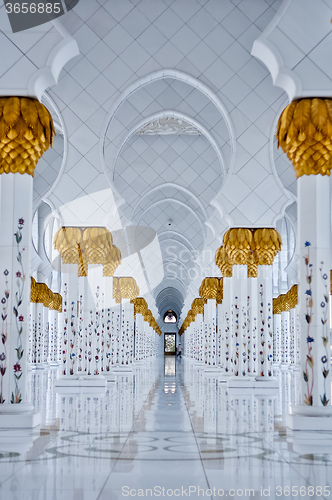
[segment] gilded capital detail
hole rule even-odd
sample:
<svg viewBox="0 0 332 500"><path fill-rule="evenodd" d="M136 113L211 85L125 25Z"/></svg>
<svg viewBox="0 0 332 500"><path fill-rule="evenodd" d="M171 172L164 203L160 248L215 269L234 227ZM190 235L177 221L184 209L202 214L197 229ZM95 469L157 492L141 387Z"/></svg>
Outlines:
<svg viewBox="0 0 332 500"><path fill-rule="evenodd" d="M83 229L79 227L62 227L56 233L54 239L54 247L60 254L64 264L78 264L78 276L83 277L87 276L88 268L88 264L103 264L103 276L108 277L112 277L116 269L121 263L121 252L113 243L112 235L108 229L104 227L93 227Z"/></svg>
<svg viewBox="0 0 332 500"><path fill-rule="evenodd" d="M28 174L34 177L34 171L39 160L43 154L53 143L53 135L55 135L52 118L45 106L35 99L24 97L0 97L0 174L7 173L13 173Z"/></svg>
<svg viewBox="0 0 332 500"><path fill-rule="evenodd" d="M199 289L199 293L201 298L206 299L215 299L219 305L222 303L223 295L223 280L219 278L215 277L208 277L203 280Z"/></svg>
<svg viewBox="0 0 332 500"><path fill-rule="evenodd" d="M273 228L260 228L256 229L242 228L231 228L225 234L223 240L223 245L216 251L215 258L215 263L220 269L224 277L232 277L232 265L247 265L248 269L248 277L257 277L257 265L272 265L277 253L281 250L282 242L280 234Z"/></svg>
<svg viewBox="0 0 332 500"><path fill-rule="evenodd" d="M135 299L139 296L140 291L135 279L132 277L121 277L113 279L113 297L117 303L120 303L122 299Z"/></svg>
<svg viewBox="0 0 332 500"><path fill-rule="evenodd" d="M332 100L328 99L313 98L305 99L295 100L286 107L279 118L276 135L278 140L278 144L287 155L289 159L293 164L297 178L303 175L330 175L331 164L332 138Z"/></svg>

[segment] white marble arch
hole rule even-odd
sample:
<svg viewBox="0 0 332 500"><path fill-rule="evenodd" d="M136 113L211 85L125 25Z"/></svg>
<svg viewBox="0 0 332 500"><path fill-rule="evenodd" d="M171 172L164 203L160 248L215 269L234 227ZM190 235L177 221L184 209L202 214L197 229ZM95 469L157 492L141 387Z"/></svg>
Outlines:
<svg viewBox="0 0 332 500"><path fill-rule="evenodd" d="M270 72L274 85L281 87L287 94L290 102L297 98L317 96L332 97L332 89L328 78L330 63L330 58L323 55L329 53L331 26L330 28L331 10L323 0L285 0L272 20L263 32L255 41L252 48L251 54L264 63ZM304 52L300 53L299 47L305 47Z"/></svg>
<svg viewBox="0 0 332 500"><path fill-rule="evenodd" d="M56 42L49 49L49 43L45 43L41 45L41 50L45 50L44 58L46 62L45 66L36 70L32 74L24 68L25 58L22 58L22 71L17 71L13 73L11 77L6 76L1 79L0 95L5 96L10 96L14 94L18 96L36 97L41 102L42 96L46 89L57 84L61 71L69 61L80 54L77 42L66 30L59 20L56 19L51 22L60 36L60 41Z"/></svg>

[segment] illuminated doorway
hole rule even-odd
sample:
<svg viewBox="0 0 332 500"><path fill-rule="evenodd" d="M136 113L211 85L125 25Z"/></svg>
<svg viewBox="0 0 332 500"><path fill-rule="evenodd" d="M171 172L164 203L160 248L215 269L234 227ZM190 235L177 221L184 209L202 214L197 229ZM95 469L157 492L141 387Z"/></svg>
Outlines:
<svg viewBox="0 0 332 500"><path fill-rule="evenodd" d="M164 338L164 354L167 355L175 355L176 353L176 334L174 333L165 333Z"/></svg>

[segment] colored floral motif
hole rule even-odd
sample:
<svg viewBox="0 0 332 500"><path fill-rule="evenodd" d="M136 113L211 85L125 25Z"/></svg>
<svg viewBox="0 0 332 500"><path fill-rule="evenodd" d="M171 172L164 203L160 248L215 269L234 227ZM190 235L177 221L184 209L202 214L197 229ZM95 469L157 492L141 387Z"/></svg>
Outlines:
<svg viewBox="0 0 332 500"><path fill-rule="evenodd" d="M306 269L306 281L308 288L305 292L306 306L306 310L305 317L307 325L307 353L306 358L305 369L303 373L303 377L307 385L307 394L304 395L304 403L312 407L313 403L314 372L314 360L312 351L313 347L314 338L310 336L310 326L312 319L313 304L312 293L312 280L313 276L312 269L312 265L310 262L310 242L305 242L305 247L307 247L307 252L304 258Z"/></svg>
<svg viewBox="0 0 332 500"><path fill-rule="evenodd" d="M247 362L248 360L247 370L248 374L250 371L250 364L251 344L252 340L251 338L251 334L250 327L251 329L250 323L251 325L250 314L250 296L247 296L247 307L246 311L247 315L247 333L248 337L247 348Z"/></svg>
<svg viewBox="0 0 332 500"><path fill-rule="evenodd" d="M242 316L243 320L242 327L242 347L241 345L242 351L242 365L243 363L242 375L244 376L246 375L246 371L247 351L247 313L245 307L242 307Z"/></svg>
<svg viewBox="0 0 332 500"><path fill-rule="evenodd" d="M268 376L270 377L272 376L273 356L273 351L272 347L273 343L272 319L271 308L271 303L268 303L268 308L267 327L268 331L267 342L267 352L268 372Z"/></svg>
<svg viewBox="0 0 332 500"><path fill-rule="evenodd" d="M69 346L70 350L69 352L70 366L69 371L70 375L74 375L75 355L75 341L76 337L75 318L75 302L73 301L72 300L71 305L70 321L71 323L71 337L69 340Z"/></svg>
<svg viewBox="0 0 332 500"><path fill-rule="evenodd" d="M66 367L66 360L68 337L68 324L69 320L68 315L68 307L67 298L68 292L67 285L65 282L64 286L63 299L63 304L64 308L63 312L64 316L63 342L62 355L62 375L66 375L67 372Z"/></svg>
<svg viewBox="0 0 332 500"><path fill-rule="evenodd" d="M238 297L235 297L234 307L235 327L235 335L236 341L235 346L236 344L235 356L233 360L234 364L234 375L237 376L239 375L239 370L238 366L239 360L239 314Z"/></svg>
<svg viewBox="0 0 332 500"><path fill-rule="evenodd" d="M20 245L23 237L22 232L24 224L24 219L20 218L18 221L17 231L14 233L16 245L16 259L20 267L19 271L16 272L17 283L17 290L15 294L15 304L13 307L13 312L15 319L15 324L17 333L16 354L17 360L13 367L14 369L14 374L15 388L11 396L11 404L17 404L21 403L22 399L21 391L19 386L19 382L23 374L22 365L21 365L24 352L22 340L23 326L24 317L19 312L23 301L25 281L25 274L22 259L22 255L25 249L21 249Z"/></svg>
<svg viewBox="0 0 332 500"><path fill-rule="evenodd" d="M323 344L325 351L325 355L321 358L322 368L322 373L324 381L324 395L320 395L320 399L323 406L327 406L329 402L329 399L327 399L327 378L329 374L329 364L328 343L329 337L328 326L329 328L328 321L329 311L328 307L329 301L329 292L328 288L329 282L327 274L323 272L323 262L321 262L320 270L321 274L321 278L325 289L322 302L320 304L322 312L321 320L322 326L322 336Z"/></svg>
<svg viewBox="0 0 332 500"><path fill-rule="evenodd" d="M256 355L257 357L256 348L256 344L257 326L257 319L255 318L253 318L254 325L253 329L252 340L252 349L253 368L253 372L256 373Z"/></svg>
<svg viewBox="0 0 332 500"><path fill-rule="evenodd" d="M104 360L105 342L105 317L104 302L105 300L104 293L102 293L102 300L101 319L101 363L102 371L104 368Z"/></svg>
<svg viewBox="0 0 332 500"><path fill-rule="evenodd" d="M265 329L264 308L264 289L263 284L260 284L259 296L260 296L259 310L260 314L260 348L259 352L260 356L260 376L264 377L265 373L264 374L265 352Z"/></svg>
<svg viewBox="0 0 332 500"><path fill-rule="evenodd" d="M8 270L4 270L5 280L5 287L4 296L1 300L2 308L2 312L1 316L2 320L1 339L3 348L3 352L0 355L0 375L1 379L0 386L0 404L3 404L5 401L3 394L3 379L5 375L7 368L7 354L6 343L8 335L8 328L7 324L8 312L8 300L10 295L8 283L8 274L9 274Z"/></svg>
<svg viewBox="0 0 332 500"><path fill-rule="evenodd" d="M99 286L97 287L96 298L96 303L95 322L95 326L94 330L95 338L95 362L94 375L99 375L99 366L101 349L100 346L100 325L99 304Z"/></svg>
<svg viewBox="0 0 332 500"><path fill-rule="evenodd" d="M77 371L80 372L82 371L83 351L83 299L82 295L80 295L79 304L79 311L78 332L78 338L79 342L78 351L78 357L77 355L78 362Z"/></svg>
<svg viewBox="0 0 332 500"><path fill-rule="evenodd" d="M90 320L88 326L88 341L87 360L87 374L91 376L91 371L92 353L92 348L93 330L94 320L93 316L93 312L94 311L90 310Z"/></svg>
<svg viewBox="0 0 332 500"><path fill-rule="evenodd" d="M228 372L229 370L229 347L229 331L230 327L229 322L230 324L229 317L229 316L227 312L225 312L225 326L226 324L225 333L225 344L226 348L225 355L226 364L225 367L225 371Z"/></svg>
<svg viewBox="0 0 332 500"><path fill-rule="evenodd" d="M107 331L106 344L107 349L106 356L107 363L106 366L106 371L110 372L111 360L111 325L110 312L110 308L108 308L107 311L107 320L106 333Z"/></svg>

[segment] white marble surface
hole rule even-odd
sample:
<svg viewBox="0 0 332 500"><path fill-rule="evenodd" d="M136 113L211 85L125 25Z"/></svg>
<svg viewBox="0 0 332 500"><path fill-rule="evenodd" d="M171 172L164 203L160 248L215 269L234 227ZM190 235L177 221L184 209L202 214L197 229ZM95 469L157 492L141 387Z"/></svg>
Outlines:
<svg viewBox="0 0 332 500"><path fill-rule="evenodd" d="M280 382L280 389L266 396L249 389L232 395L225 384L218 382L217 375L205 372L186 360L168 356L136 367L133 373L116 375L116 382L108 382L106 394L94 393L92 388L85 392L69 394L56 394L54 388L57 369L30 372L30 390L34 404L42 414L42 426L32 431L0 431L0 500L109 500L138 497L140 488L145 498L151 497L146 489L152 489L156 498L174 496L197 498L203 497L215 499L224 497L247 498L251 488L250 498L330 498L331 493L324 496L315 488L321 486L328 494L332 480L332 433L290 433L285 426L285 417L296 396L296 373L289 371L275 372Z"/></svg>

